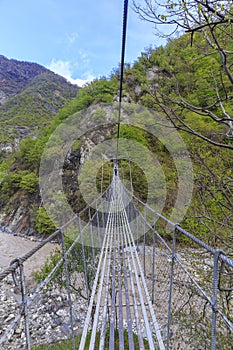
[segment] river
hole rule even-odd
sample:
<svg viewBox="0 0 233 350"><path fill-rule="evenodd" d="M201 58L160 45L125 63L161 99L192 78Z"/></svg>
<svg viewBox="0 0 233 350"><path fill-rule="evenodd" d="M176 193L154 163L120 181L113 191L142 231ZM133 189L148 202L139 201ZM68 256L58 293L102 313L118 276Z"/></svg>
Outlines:
<svg viewBox="0 0 233 350"><path fill-rule="evenodd" d="M0 232L0 267L4 269L8 267L11 261L16 258L22 256L36 246L38 243L29 239L11 234ZM41 249L25 262L24 267L25 265L25 275L29 277L33 271L39 270L44 263L49 257L51 253L56 247L56 244L48 243L43 247Z"/></svg>

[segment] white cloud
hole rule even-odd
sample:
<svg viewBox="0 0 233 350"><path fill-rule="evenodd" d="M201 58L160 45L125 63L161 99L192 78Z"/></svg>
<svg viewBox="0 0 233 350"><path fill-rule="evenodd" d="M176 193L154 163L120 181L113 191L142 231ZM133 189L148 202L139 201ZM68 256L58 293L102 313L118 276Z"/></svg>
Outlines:
<svg viewBox="0 0 233 350"><path fill-rule="evenodd" d="M95 79L95 77L89 72L87 72L82 76L86 79L82 79L78 78L74 79L73 78L67 79L69 81L74 84L79 85L77 86L81 87L87 83Z"/></svg>
<svg viewBox="0 0 233 350"><path fill-rule="evenodd" d="M61 75L65 77L67 77L71 76L71 70L70 63L69 61L55 60L53 59L50 63L48 67L51 70L56 73Z"/></svg>
<svg viewBox="0 0 233 350"><path fill-rule="evenodd" d="M82 50L84 49L79 49L78 53L81 60L82 60L83 64L87 64L85 65L89 64L89 56L86 51Z"/></svg>
<svg viewBox="0 0 233 350"><path fill-rule="evenodd" d="M47 68L56 73L62 76L68 80L70 82L79 86L80 87L87 83L91 81L95 78L90 72L86 72L83 74L82 74L81 78L73 78L72 76L73 71L71 62L69 61L58 60L52 59L52 60Z"/></svg>
<svg viewBox="0 0 233 350"><path fill-rule="evenodd" d="M77 39L78 39L79 35L77 32L72 32L74 33L68 33L66 34L66 38L68 42L70 45L74 44Z"/></svg>

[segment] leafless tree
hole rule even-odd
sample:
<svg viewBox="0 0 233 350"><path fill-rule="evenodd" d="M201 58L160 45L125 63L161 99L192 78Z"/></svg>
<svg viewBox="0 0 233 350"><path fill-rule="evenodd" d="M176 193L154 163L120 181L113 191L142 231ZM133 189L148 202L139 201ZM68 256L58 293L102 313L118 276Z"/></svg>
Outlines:
<svg viewBox="0 0 233 350"><path fill-rule="evenodd" d="M233 5L232 0L144 0L143 4L139 3L135 0L133 4L134 9L140 18L150 22L154 24L157 35L169 38L175 35L190 34L190 45L198 47L200 54L200 58L213 56L218 57L218 61L220 62L218 72L209 70L212 91L214 92L208 104L204 105L199 105L189 102L182 92L179 80L175 74L163 74L163 78L170 79L176 94L169 94L160 88L159 84L151 85L149 91L157 104L178 129L187 131L217 146L233 149L231 141L233 138L233 123L232 110L228 108L233 96L233 44ZM181 110L186 110L190 111L198 116L202 116L210 118L217 123L222 126L221 135L217 134L207 135L196 130L182 118ZM206 44L199 46L199 38Z"/></svg>

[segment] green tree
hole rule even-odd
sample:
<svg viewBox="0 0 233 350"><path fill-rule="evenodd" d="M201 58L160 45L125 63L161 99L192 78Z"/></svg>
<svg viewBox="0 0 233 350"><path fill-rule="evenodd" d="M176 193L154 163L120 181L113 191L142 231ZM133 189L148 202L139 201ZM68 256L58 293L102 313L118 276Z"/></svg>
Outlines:
<svg viewBox="0 0 233 350"><path fill-rule="evenodd" d="M56 120L60 122L65 119L69 116L77 112L89 107L92 103L109 103L113 102L113 98L117 91L118 87L118 81L113 75L112 78L108 80L104 77L95 80L91 82L78 91L77 98L73 99L65 106L58 113Z"/></svg>
<svg viewBox="0 0 233 350"><path fill-rule="evenodd" d="M18 173L10 172L4 176L1 186L1 189L2 193L6 194L9 196L13 195L20 187L20 183L22 178L22 174Z"/></svg>
<svg viewBox="0 0 233 350"><path fill-rule="evenodd" d="M26 191L30 193L34 193L34 192L38 191L39 178L38 177L35 173L29 173L22 176L20 183L20 187L21 189Z"/></svg>
<svg viewBox="0 0 233 350"><path fill-rule="evenodd" d="M51 220L48 216L44 207L40 207L37 211L36 220L36 226L38 233L43 234L50 234L55 231L56 228Z"/></svg>
<svg viewBox="0 0 233 350"><path fill-rule="evenodd" d="M233 145L228 140L233 138L233 111L231 106L233 82L232 66L233 62L232 50L233 28L233 6L231 0L218 1L214 0L207 1L203 0L166 0L162 2L155 0L144 0L144 4L134 1L134 9L142 19L152 22L157 30L157 34L170 39L171 32L178 35L186 33L186 46L181 46L181 51L177 53L170 51L171 60L176 61L176 70L169 69L169 73L160 70L160 82L167 87L170 86L170 90L161 88L161 84L157 87L154 82L148 87L151 95L153 95L155 103L171 120L176 128L193 134L215 145L233 149ZM182 116L190 110L198 118L209 118L215 122L217 132L219 132L218 124L221 126L220 133L226 136L216 139L214 134L206 136L198 131ZM191 89L193 95L191 101L184 92L190 89L190 64L194 70L196 77L192 76L191 82L195 87ZM166 24L166 34L158 30ZM171 50L172 42L168 43L167 51ZM193 51L196 55L191 54L191 63L189 51ZM171 30L168 35L168 29L170 25ZM186 49L189 42L190 49Z"/></svg>

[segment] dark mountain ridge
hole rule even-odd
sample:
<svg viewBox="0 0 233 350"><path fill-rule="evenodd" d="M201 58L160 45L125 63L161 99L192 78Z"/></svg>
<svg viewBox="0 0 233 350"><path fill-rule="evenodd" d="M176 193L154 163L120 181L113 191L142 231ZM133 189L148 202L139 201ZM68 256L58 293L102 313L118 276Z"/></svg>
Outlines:
<svg viewBox="0 0 233 350"><path fill-rule="evenodd" d="M23 61L18 61L14 59L9 59L2 55L0 55L0 103L4 102L9 98L21 92L26 88L28 83L36 76L46 72L47 70L46 68L36 63L27 62Z"/></svg>
<svg viewBox="0 0 233 350"><path fill-rule="evenodd" d="M27 127L31 133L36 134L36 131L49 123L60 108L70 99L76 97L79 87L70 83L66 79L38 64L10 59L0 55L0 143L10 142L15 145L15 138L21 138L22 135L18 135L18 127Z"/></svg>

